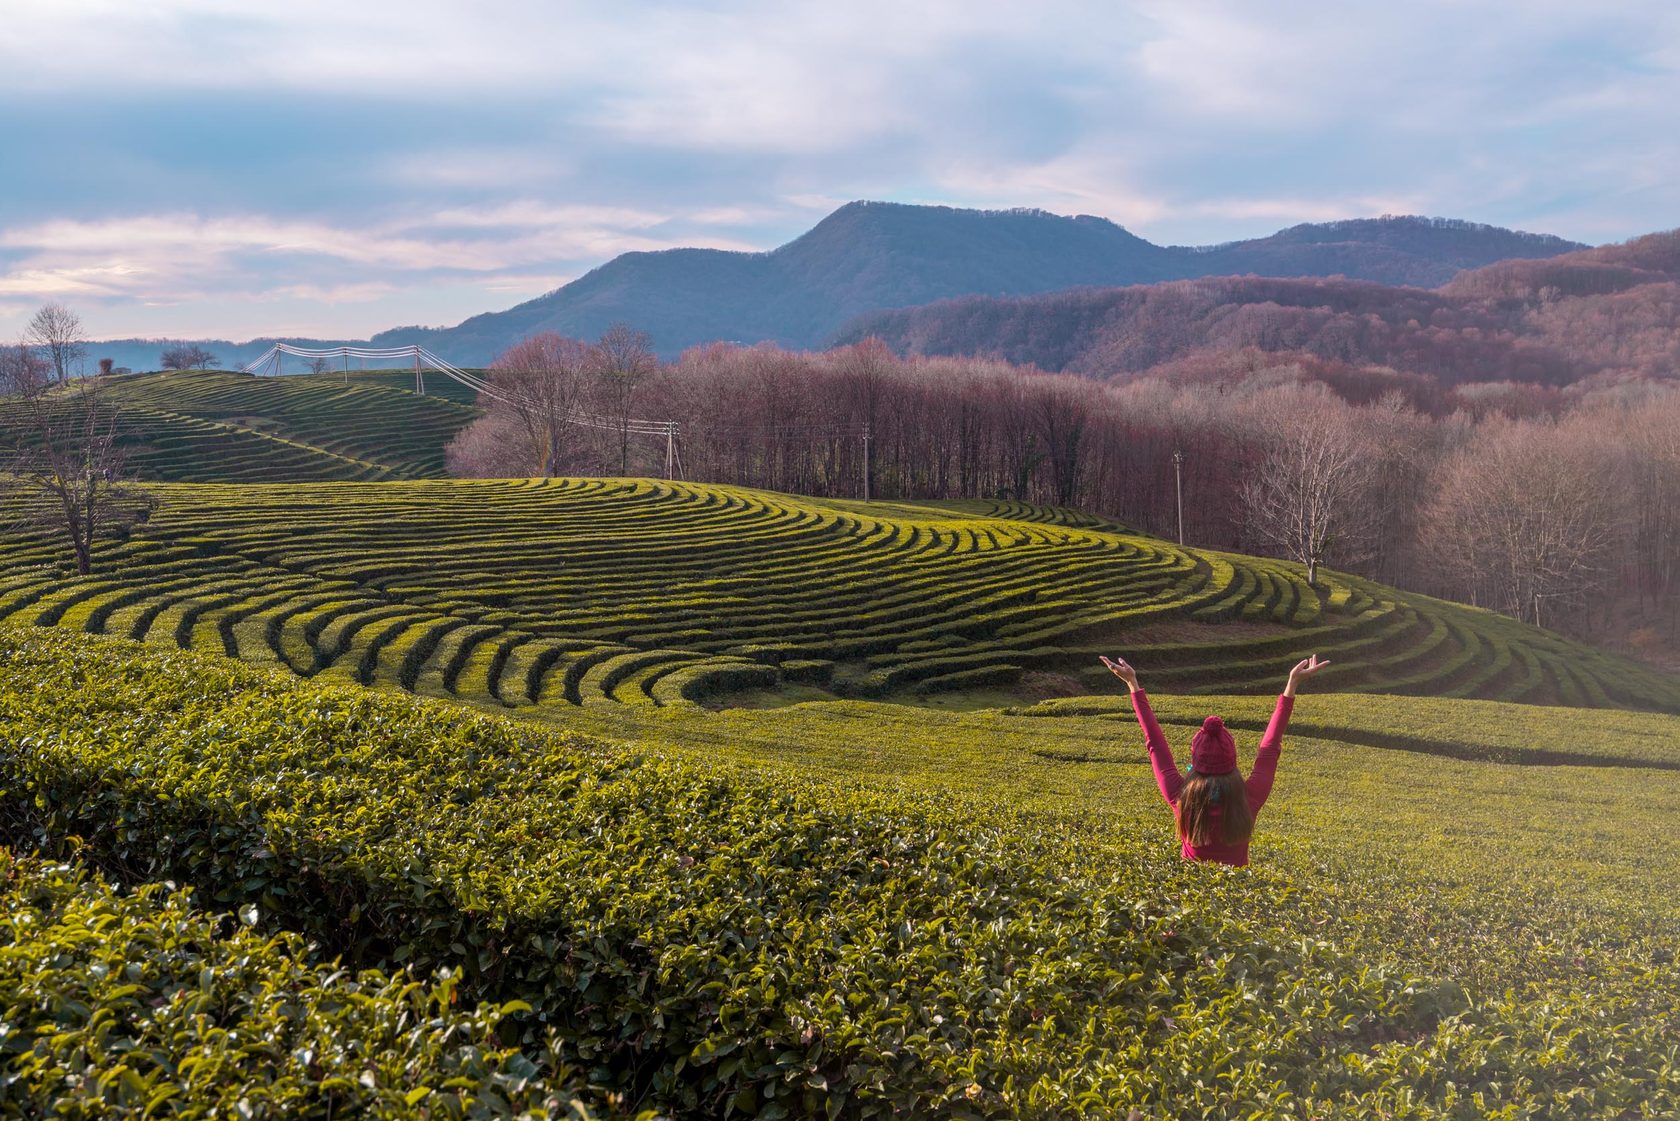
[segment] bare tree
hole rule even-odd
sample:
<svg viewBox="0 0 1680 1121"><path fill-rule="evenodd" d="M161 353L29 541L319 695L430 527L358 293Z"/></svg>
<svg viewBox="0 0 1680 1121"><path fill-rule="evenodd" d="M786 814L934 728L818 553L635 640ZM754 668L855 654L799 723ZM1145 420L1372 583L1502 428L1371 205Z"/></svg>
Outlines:
<svg viewBox="0 0 1680 1121"><path fill-rule="evenodd" d="M311 372L318 375L327 373L330 369L330 361L325 357L318 356L311 358L307 364Z"/></svg>
<svg viewBox="0 0 1680 1121"><path fill-rule="evenodd" d="M1051 470L1055 500L1058 505L1072 505L1077 494L1083 452L1091 420L1093 397L1086 384L1072 377L1037 375L1033 383L1033 414Z"/></svg>
<svg viewBox="0 0 1680 1121"><path fill-rule="evenodd" d="M94 543L102 535L123 530L150 511L150 497L122 479L125 454L119 445L116 415L103 399L104 384L94 379L76 379L64 385L55 382L53 367L25 346L13 348L3 365L11 424L7 425L1 488L13 492L4 504L18 522L62 532L71 546L80 575L92 572Z"/></svg>
<svg viewBox="0 0 1680 1121"><path fill-rule="evenodd" d="M1501 418L1485 422L1468 445L1447 458L1436 475L1435 494L1423 520L1424 543L1455 583L1457 596L1488 604L1524 620L1540 625L1606 584L1628 520L1615 455L1607 452L1598 426L1585 417L1570 423L1516 422Z"/></svg>
<svg viewBox="0 0 1680 1121"><path fill-rule="evenodd" d="M40 357L28 343L0 348L0 396L8 398L20 398L33 391L42 383L51 380L51 370L46 360Z"/></svg>
<svg viewBox="0 0 1680 1121"><path fill-rule="evenodd" d="M1624 434L1630 463L1634 564L1638 589L1655 609L1666 609L1674 621L1680 621L1680 532L1680 389L1665 394L1613 418L1617 430Z"/></svg>
<svg viewBox="0 0 1680 1121"><path fill-rule="evenodd" d="M1008 480L1007 489L1010 496L1022 500L1030 500L1030 486L1045 457L1032 411L1032 388L1027 375L1018 370L1008 369L998 375L995 386L996 393L995 406L1002 431L999 475Z"/></svg>
<svg viewBox="0 0 1680 1121"><path fill-rule="evenodd" d="M461 477L492 478L527 477L538 473L531 455L528 432L512 410L495 409L461 429L445 448L446 465L453 475Z"/></svg>
<svg viewBox="0 0 1680 1121"><path fill-rule="evenodd" d="M98 368L101 376L107 376L111 375L114 369L114 360L109 357L98 359Z"/></svg>
<svg viewBox="0 0 1680 1121"><path fill-rule="evenodd" d="M1374 460L1368 503L1371 519L1369 573L1384 583L1397 584L1416 574L1419 559L1417 555L1418 519L1428 496L1429 475L1439 457L1442 434L1437 423L1411 409L1400 395L1392 392L1354 413L1362 444Z"/></svg>
<svg viewBox="0 0 1680 1121"><path fill-rule="evenodd" d="M659 366L648 334L625 323L616 323L602 335L595 348L597 398L608 420L613 424L618 446L621 475L628 474L628 454L631 419L639 392L645 381Z"/></svg>
<svg viewBox="0 0 1680 1121"><path fill-rule="evenodd" d="M215 354L196 344L180 344L164 349L160 357L160 367L165 370L206 369L216 364L218 360Z"/></svg>
<svg viewBox="0 0 1680 1121"><path fill-rule="evenodd" d="M85 354L86 337L78 315L62 304L50 303L44 305L34 314L26 328L27 343L41 350L53 369L53 380L63 382L71 376L71 366Z"/></svg>
<svg viewBox="0 0 1680 1121"><path fill-rule="evenodd" d="M577 461L579 421L586 404L599 357L586 343L550 331L522 340L499 356L491 367L488 378L494 396L486 396L487 416L471 425L451 444L448 454L458 473L478 475L559 475Z"/></svg>
<svg viewBox="0 0 1680 1121"><path fill-rule="evenodd" d="M1292 387L1269 391L1250 406L1247 419L1262 451L1241 488L1247 526L1258 538L1305 566L1308 585L1315 585L1318 567L1333 557L1345 561L1357 558L1367 527L1367 501L1374 471L1370 453L1362 444L1345 405L1329 395Z"/></svg>

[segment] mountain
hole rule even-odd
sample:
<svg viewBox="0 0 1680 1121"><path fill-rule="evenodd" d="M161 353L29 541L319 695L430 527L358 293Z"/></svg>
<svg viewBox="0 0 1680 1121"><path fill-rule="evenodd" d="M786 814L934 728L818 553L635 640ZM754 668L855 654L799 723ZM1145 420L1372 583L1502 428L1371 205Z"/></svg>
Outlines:
<svg viewBox="0 0 1680 1121"><path fill-rule="evenodd" d="M1680 371L1680 230L1543 259L1509 260L1458 274L1434 290L1339 278L1222 277L1123 287L1089 288L1025 297L965 297L918 307L865 314L837 334L839 343L877 336L900 353L928 355L984 354L1050 370L1106 377L1133 375L1198 356L1284 351L1352 366L1377 366L1428 377L1444 387L1471 381L1516 381L1560 386L1596 376L1670 377Z"/></svg>
<svg viewBox="0 0 1680 1121"><path fill-rule="evenodd" d="M589 339L621 320L649 331L661 353L672 356L689 346L719 340L749 343L768 340L795 347L819 347L846 320L873 309L924 303L955 294L1036 292L1087 284L1159 279L1173 274L1174 251L1155 246L1100 218L1067 218L1029 210L994 212L862 202L843 206L796 240L764 254L695 249L626 253L556 291L503 312L478 315L453 328L431 331L396 330L375 337L378 345L415 338L434 349L484 361L520 337L545 329Z"/></svg>
<svg viewBox="0 0 1680 1121"><path fill-rule="evenodd" d="M1436 286L1463 270L1510 258L1542 258L1584 247L1558 238L1451 220L1395 217L1295 226L1265 238L1205 247L1157 246L1100 217L1055 215L1039 210L988 211L857 201L840 208L797 239L763 254L692 249L625 253L555 291L504 311L480 314L450 328L401 327L375 335L372 345L420 343L459 365L483 365L516 340L543 329L591 339L619 320L648 330L661 354L673 356L689 346L719 340L749 343L767 340L802 348L823 346L851 319L879 309L904 307L967 295L1026 295L1079 287L1129 285L1216 275L1344 276L1393 284ZM222 342L223 351L245 352Z"/></svg>
<svg viewBox="0 0 1680 1121"><path fill-rule="evenodd" d="M768 340L792 347L823 347L849 319L877 309L913 306L964 294L1013 295L1251 272L1283 276L1343 275L1395 284L1440 284L1462 269L1514 257L1545 257L1584 247L1561 239L1448 220L1388 218L1296 226L1265 238L1208 247L1162 247L1143 240L1103 217L1060 216L1037 210L986 211L858 201L840 208L802 236L766 254L697 249L626 253L554 292L505 311L476 316L451 329L387 331L373 340L381 346L415 339L455 360L482 363L520 337L543 329L588 338L621 319L648 331L664 355L716 339L749 343Z"/></svg>

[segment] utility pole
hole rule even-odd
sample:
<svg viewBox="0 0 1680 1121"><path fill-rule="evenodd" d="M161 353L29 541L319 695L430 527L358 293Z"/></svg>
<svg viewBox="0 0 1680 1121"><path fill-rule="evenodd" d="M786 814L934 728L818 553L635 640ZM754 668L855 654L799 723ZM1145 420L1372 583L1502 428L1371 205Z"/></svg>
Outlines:
<svg viewBox="0 0 1680 1121"><path fill-rule="evenodd" d="M1182 465L1184 457L1181 450L1175 450L1172 457L1175 471L1175 487L1177 499L1177 540L1181 547L1184 543L1183 518L1182 483Z"/></svg>
<svg viewBox="0 0 1680 1121"><path fill-rule="evenodd" d="M348 387L348 367L349 347L342 348L342 358L343 384Z"/></svg>
<svg viewBox="0 0 1680 1121"><path fill-rule="evenodd" d="M420 359L420 348L418 344L414 347L413 356L413 360L416 383L416 394L419 396L424 396L425 392Z"/></svg>
<svg viewBox="0 0 1680 1121"><path fill-rule="evenodd" d="M862 436L863 454L863 502L869 502L871 495L871 426L865 425Z"/></svg>
<svg viewBox="0 0 1680 1121"><path fill-rule="evenodd" d="M675 422L667 421L665 425L667 438L666 461L666 477L668 481L673 479L675 452L674 438L675 434Z"/></svg>

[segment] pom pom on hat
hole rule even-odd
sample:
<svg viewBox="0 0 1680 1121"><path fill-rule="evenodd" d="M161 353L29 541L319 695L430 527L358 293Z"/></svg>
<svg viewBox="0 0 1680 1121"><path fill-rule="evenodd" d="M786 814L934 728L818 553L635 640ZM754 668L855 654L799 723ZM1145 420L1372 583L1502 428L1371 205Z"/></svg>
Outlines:
<svg viewBox="0 0 1680 1121"><path fill-rule="evenodd" d="M1198 774L1208 777L1216 777L1237 770L1237 760L1234 740L1220 717L1208 716L1192 740L1192 768Z"/></svg>

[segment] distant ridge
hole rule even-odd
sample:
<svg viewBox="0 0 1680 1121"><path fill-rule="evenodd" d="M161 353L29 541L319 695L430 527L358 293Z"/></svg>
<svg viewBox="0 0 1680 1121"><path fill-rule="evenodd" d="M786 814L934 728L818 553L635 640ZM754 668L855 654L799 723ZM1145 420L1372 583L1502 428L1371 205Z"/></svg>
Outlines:
<svg viewBox="0 0 1680 1121"><path fill-rule="evenodd" d="M1121 286L1216 275L1341 276L1390 284L1433 287L1468 269L1507 259L1548 257L1584 247L1560 238L1447 219L1387 217L1293 226L1268 237L1204 247L1156 246L1106 219L1088 215L1062 216L1035 209L985 210L861 201L842 206L804 234L771 252L749 253L693 248L623 254L551 293L499 312L482 313L449 328L404 327L382 332L369 341L379 346L419 342L456 364L481 366L517 339L545 329L590 338L621 319L648 331L664 356L710 341L775 342L800 349L827 345L845 323L865 313L972 295L1021 296L1089 286ZM150 369L136 352L142 340L115 340L95 346L95 357L112 356L118 364ZM211 344L226 365L256 357L266 344Z"/></svg>
<svg viewBox="0 0 1680 1121"><path fill-rule="evenodd" d="M1193 361L1206 370L1208 358L1262 352L1297 354L1312 360L1402 371L1448 386L1477 381L1513 381L1562 386L1593 378L1670 378L1680 375L1680 347L1674 328L1674 309L1680 306L1680 230L1540 259L1513 258L1462 272L1433 289L1344 278L1265 276L1214 276L1164 283L1084 288L1041 294L966 297L864 314L837 333L839 343L875 336L900 353L919 355L985 355L1055 371L1107 378L1157 371L1176 376L1172 364ZM1456 228L1471 239L1498 243L1505 232L1459 224ZM1318 228L1297 227L1268 242ZM1403 233L1406 227L1388 225L1380 233ZM1454 225L1436 222L1432 227L1452 232ZM1238 243L1250 255L1259 243Z"/></svg>

